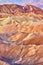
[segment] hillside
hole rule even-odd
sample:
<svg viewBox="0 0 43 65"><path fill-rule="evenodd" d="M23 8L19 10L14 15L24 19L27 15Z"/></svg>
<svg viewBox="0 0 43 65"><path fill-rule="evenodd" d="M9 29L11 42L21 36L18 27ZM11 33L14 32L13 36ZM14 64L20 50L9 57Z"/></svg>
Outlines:
<svg viewBox="0 0 43 65"><path fill-rule="evenodd" d="M32 12L36 14L40 14L43 15L43 10L42 10L39 8L35 6L31 5L21 6L22 5L12 4L3 4L5 5L0 5L0 17L4 17L12 15L16 15L22 13L23 14L24 13L28 13Z"/></svg>
<svg viewBox="0 0 43 65"><path fill-rule="evenodd" d="M5 5L0 5L0 65L43 65L43 10L42 10L39 8L32 5L28 5L24 6L13 4L3 4Z"/></svg>

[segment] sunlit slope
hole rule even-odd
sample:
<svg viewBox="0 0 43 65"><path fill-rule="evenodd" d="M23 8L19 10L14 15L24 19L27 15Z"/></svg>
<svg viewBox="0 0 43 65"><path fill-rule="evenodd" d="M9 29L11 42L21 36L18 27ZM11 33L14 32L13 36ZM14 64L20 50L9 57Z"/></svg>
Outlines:
<svg viewBox="0 0 43 65"><path fill-rule="evenodd" d="M14 4L2 4L4 5L0 5L0 17L5 17L15 15L22 13L26 14L24 13L30 13L31 12L37 14L43 15L43 10L33 5L29 5L29 4L25 6Z"/></svg>
<svg viewBox="0 0 43 65"><path fill-rule="evenodd" d="M11 35L8 39L8 41L15 42L19 44L22 44L20 43L25 44L31 44L29 43L33 44L34 43L39 44L43 44L43 16L41 15L37 15L33 13L29 13L29 14L20 15L22 14L19 15L19 13L17 16L13 16L5 18L0 18L0 33L2 33L6 34ZM12 36L12 34L13 34L13 35ZM40 41L40 42L39 43L39 41Z"/></svg>
<svg viewBox="0 0 43 65"><path fill-rule="evenodd" d="M10 28L14 27L15 28L19 28L17 29L18 31L20 27L21 28L23 26L25 26L25 30L28 24L28 27L32 22L34 26L35 22L37 25L38 23L41 24L43 23L43 16L42 15L38 15L33 13L28 13L30 14L27 13L25 14L19 14L16 16L9 16L5 18L0 18L0 33L1 31L5 32L6 32L6 28L8 31L9 29ZM16 25L17 25L17 26L16 27ZM23 27L23 29L24 29L24 28ZM5 31L3 31L3 30L4 30ZM10 29L10 31L11 31L11 30ZM21 31L21 30L20 29L20 31ZM8 28L8 29L7 29L7 28Z"/></svg>

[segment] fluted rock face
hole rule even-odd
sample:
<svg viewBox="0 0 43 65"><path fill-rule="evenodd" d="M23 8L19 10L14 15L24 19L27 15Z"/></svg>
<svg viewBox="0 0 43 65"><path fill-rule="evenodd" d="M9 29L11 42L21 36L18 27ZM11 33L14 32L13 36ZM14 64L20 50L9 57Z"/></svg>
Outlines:
<svg viewBox="0 0 43 65"><path fill-rule="evenodd" d="M42 10L39 8L32 5L20 6L21 5L11 4L3 4L5 5L0 5L0 17L5 17L11 15L16 15L22 13L26 13L33 12L37 14L41 14L42 15L43 14L43 10Z"/></svg>
<svg viewBox="0 0 43 65"><path fill-rule="evenodd" d="M37 14L42 14L43 12L43 10L42 10L39 8L32 5L26 5L24 8L25 12L33 12Z"/></svg>
<svg viewBox="0 0 43 65"><path fill-rule="evenodd" d="M0 14L1 16L3 13L4 17L2 16L2 19L0 16L0 65L43 65L43 10L40 9L31 5L27 5L24 7L25 6L15 5L14 4L10 5L6 4L8 5L0 5ZM7 17L5 17L6 15L4 14L7 14Z"/></svg>

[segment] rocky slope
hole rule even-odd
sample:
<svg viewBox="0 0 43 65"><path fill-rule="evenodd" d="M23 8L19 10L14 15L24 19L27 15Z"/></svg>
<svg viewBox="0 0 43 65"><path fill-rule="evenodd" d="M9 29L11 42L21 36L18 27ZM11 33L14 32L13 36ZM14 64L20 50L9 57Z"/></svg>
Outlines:
<svg viewBox="0 0 43 65"><path fill-rule="evenodd" d="M2 17L10 15L16 15L20 13L26 13L33 12L37 14L41 14L42 15L43 14L43 10L42 10L39 8L32 5L28 5L24 6L13 4L3 4L5 5L0 5L0 17Z"/></svg>
<svg viewBox="0 0 43 65"><path fill-rule="evenodd" d="M8 5L0 5L0 16L1 14L0 21L0 65L43 65L43 10L40 9L31 5L27 5L24 7L25 6L15 5L14 4L10 5L6 4ZM7 18L6 16L7 14Z"/></svg>

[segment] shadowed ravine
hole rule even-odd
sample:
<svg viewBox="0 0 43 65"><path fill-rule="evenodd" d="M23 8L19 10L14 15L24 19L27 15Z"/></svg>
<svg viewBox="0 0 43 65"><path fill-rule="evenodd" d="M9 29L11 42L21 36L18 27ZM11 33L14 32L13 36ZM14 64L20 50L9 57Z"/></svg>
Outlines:
<svg viewBox="0 0 43 65"><path fill-rule="evenodd" d="M11 65L20 65L22 64L12 63L12 62L14 59L2 57L1 59L0 57L0 60L5 62Z"/></svg>

